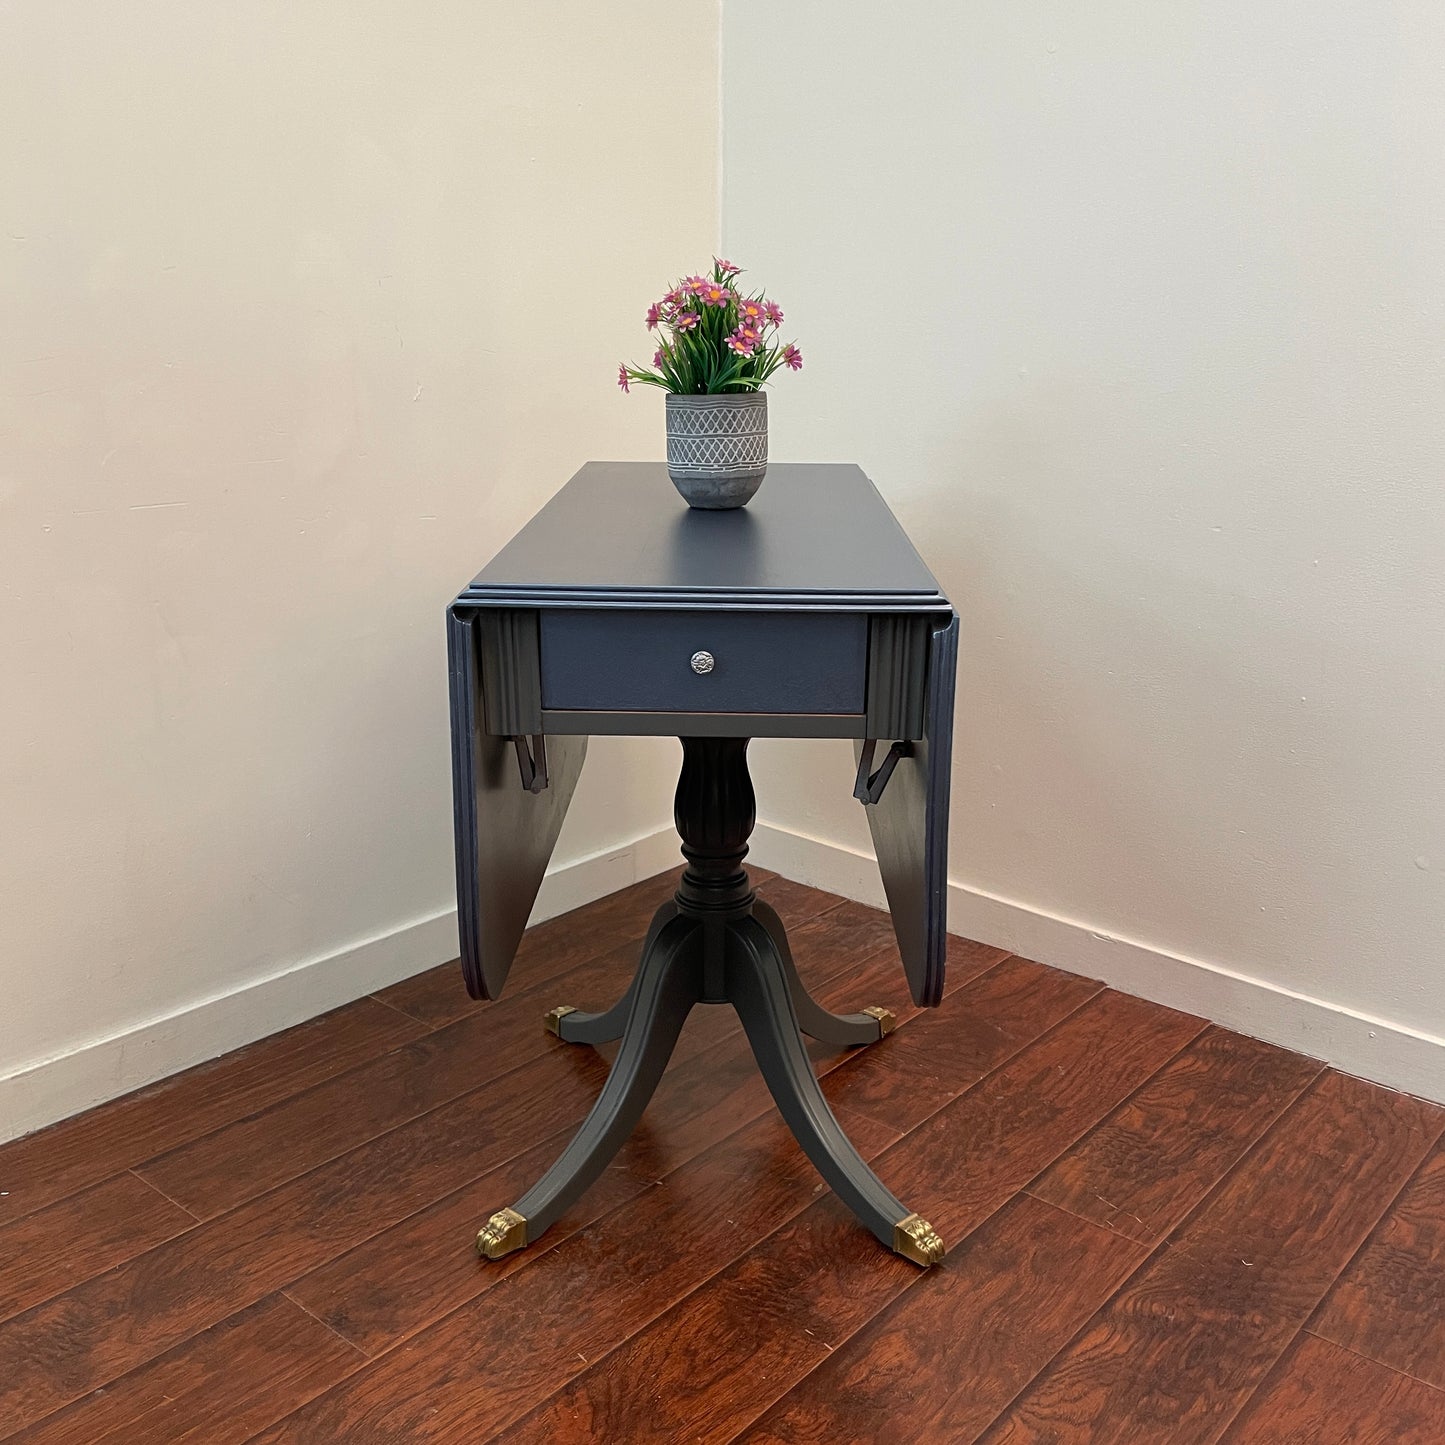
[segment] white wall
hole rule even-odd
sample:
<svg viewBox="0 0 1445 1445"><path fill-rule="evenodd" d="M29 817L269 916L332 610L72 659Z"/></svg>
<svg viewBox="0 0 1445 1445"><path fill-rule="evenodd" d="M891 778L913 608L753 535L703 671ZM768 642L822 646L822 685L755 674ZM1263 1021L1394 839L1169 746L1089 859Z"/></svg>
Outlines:
<svg viewBox="0 0 1445 1445"><path fill-rule="evenodd" d="M724 10L724 242L788 307L808 360L773 396L775 457L859 459L881 484L964 615L952 868L955 925L1445 1099L1445 495L1443 13L1427 4L988 6L732 1ZM0 1136L42 1123L449 955L453 931L442 605L586 456L660 454L656 397L619 398L610 378L661 278L705 261L717 233L715 5L193 4L10 0L0 17ZM873 876L846 746L757 744L758 858L863 893ZM668 819L670 745L597 741L563 841L554 904L613 886L662 860L627 846Z"/></svg>
<svg viewBox="0 0 1445 1445"><path fill-rule="evenodd" d="M616 358L641 344L640 314L663 278L706 261L716 241L716 7L665 4L279 3L125 5L107 0L10 0L0 11L0 804L0 1138L286 1024L455 952L443 608L458 588L588 456L661 456L661 408L614 390ZM668 816L670 745L596 742L558 856L563 864L650 832ZM598 893L628 879L626 852L589 879ZM689 64L657 64L659 36Z"/></svg>
<svg viewBox="0 0 1445 1445"><path fill-rule="evenodd" d="M804 347L806 371L775 388L773 456L859 459L896 507L963 617L951 863L956 925L1330 1058L1356 1071L1445 1099L1445 85L1445 10L1430 0L1000 5L729 2L724 23L724 250L778 294ZM754 768L771 857L837 879L852 866L833 849L786 845L791 832L860 851L868 846L845 747L768 744Z"/></svg>

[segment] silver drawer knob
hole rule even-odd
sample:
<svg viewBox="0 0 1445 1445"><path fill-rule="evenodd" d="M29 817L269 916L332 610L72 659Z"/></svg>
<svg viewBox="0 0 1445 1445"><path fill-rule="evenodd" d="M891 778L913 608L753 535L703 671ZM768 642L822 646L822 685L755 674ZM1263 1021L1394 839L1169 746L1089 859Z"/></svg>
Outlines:
<svg viewBox="0 0 1445 1445"><path fill-rule="evenodd" d="M708 674L714 669L715 660L712 654L704 649L692 654L690 661L690 666L695 673L701 675Z"/></svg>

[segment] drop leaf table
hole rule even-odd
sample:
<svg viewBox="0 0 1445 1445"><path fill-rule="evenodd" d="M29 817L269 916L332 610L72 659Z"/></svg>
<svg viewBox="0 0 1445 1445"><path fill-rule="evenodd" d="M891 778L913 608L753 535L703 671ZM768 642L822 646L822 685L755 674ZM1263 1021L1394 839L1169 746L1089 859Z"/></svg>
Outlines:
<svg viewBox="0 0 1445 1445"><path fill-rule="evenodd" d="M848 737L855 746L854 794L866 811L911 996L922 1007L939 1003L944 983L946 852L958 618L878 492L859 467L841 464L774 464L751 507L728 511L689 510L675 496L661 463L592 462L581 469L460 594L447 612L461 967L471 995L494 1000L502 991L583 765L589 734L673 735L682 745L674 814L685 865L676 894L652 918L632 983L614 1006L596 1014L559 1004L544 1021L564 1042L621 1044L596 1105L555 1164L516 1202L492 1215L477 1237L480 1254L495 1259L535 1241L604 1170L643 1112L693 1005L732 1005L783 1117L823 1177L882 1243L924 1267L942 1259L944 1246L927 1221L895 1197L859 1155L829 1110L802 1040L805 1034L841 1047L867 1046L890 1032L893 1016L879 1007L836 1016L809 996L794 965L780 917L753 893L743 862L756 813L746 754L752 737Z"/></svg>

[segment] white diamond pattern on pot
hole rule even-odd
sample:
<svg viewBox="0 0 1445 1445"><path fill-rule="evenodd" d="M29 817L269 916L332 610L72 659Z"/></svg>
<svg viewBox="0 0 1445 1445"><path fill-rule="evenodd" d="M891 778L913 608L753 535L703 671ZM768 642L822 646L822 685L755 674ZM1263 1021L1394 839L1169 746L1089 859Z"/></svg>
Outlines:
<svg viewBox="0 0 1445 1445"><path fill-rule="evenodd" d="M767 440L767 414L764 406L741 406L730 402L722 405L693 404L686 407L669 408L667 418L667 459L670 467L698 474L725 472L766 466L768 453Z"/></svg>

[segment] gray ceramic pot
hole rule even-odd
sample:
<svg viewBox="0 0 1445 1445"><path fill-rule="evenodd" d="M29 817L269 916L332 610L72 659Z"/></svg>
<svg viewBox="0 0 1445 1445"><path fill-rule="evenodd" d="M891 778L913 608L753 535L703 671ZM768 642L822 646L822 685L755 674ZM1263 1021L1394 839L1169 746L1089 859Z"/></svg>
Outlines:
<svg viewBox="0 0 1445 1445"><path fill-rule="evenodd" d="M723 509L744 506L761 485L768 466L767 393L756 391L732 394L708 395L667 393L666 401L667 456L669 475L690 508Z"/></svg>

